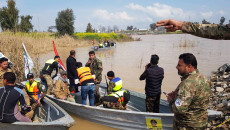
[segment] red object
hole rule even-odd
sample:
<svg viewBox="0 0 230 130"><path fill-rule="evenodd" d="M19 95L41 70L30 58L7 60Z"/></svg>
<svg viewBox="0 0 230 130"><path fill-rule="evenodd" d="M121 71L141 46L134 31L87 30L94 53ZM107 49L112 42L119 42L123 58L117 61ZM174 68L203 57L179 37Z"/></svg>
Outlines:
<svg viewBox="0 0 230 130"><path fill-rule="evenodd" d="M94 47L94 41L92 37L92 44Z"/></svg>
<svg viewBox="0 0 230 130"><path fill-rule="evenodd" d="M59 56L58 52L57 51L54 41L53 42L53 46L55 54L55 56ZM60 59L59 63L62 69L66 71L66 69L63 63L62 63L61 59Z"/></svg>
<svg viewBox="0 0 230 130"><path fill-rule="evenodd" d="M75 90L72 90L71 93L75 93Z"/></svg>

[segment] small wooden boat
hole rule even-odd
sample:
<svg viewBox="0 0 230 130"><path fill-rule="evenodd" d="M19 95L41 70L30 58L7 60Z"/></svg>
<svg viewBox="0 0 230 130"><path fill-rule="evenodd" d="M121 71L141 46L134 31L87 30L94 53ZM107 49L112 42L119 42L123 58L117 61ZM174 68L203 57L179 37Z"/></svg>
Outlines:
<svg viewBox="0 0 230 130"><path fill-rule="evenodd" d="M145 112L145 94L144 94L129 90L131 95L130 101L129 101L127 110L119 110L109 109L101 107L97 107L85 105L80 104L79 102L81 102L81 97L79 92L75 97L77 97L77 102L79 103L72 103L64 100L56 99L55 97L49 96L47 96L65 110L77 115L78 116L97 123L115 128L122 129L132 129L132 130L136 129L140 130L141 129L148 129L155 128L168 129L172 129L173 123L173 118L174 114L170 112L169 106L167 102L167 101L161 99L160 106L160 113L151 113ZM209 120L213 120L216 116L220 116L221 112L210 110L208 112L209 116ZM105 84L101 84L100 90L101 94L102 96L106 90ZM157 123L154 127L151 123L151 121L155 121Z"/></svg>
<svg viewBox="0 0 230 130"><path fill-rule="evenodd" d="M38 116L41 122L37 123L33 122L23 122L5 123L0 123L0 129L3 130L68 130L75 122L69 114L55 103L46 97L43 100L42 105L43 107L36 112L35 111L35 116Z"/></svg>

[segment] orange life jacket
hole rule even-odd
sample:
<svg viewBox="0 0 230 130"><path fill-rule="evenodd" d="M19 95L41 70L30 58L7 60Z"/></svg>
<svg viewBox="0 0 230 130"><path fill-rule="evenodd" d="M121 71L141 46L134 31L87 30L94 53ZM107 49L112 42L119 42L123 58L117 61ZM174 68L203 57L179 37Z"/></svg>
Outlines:
<svg viewBox="0 0 230 130"><path fill-rule="evenodd" d="M32 84L31 86L29 80L26 84L26 87L28 95L31 96L36 100L38 100L40 98L41 94L41 93L37 85L38 81L33 80L35 81L32 83Z"/></svg>
<svg viewBox="0 0 230 130"><path fill-rule="evenodd" d="M86 80L93 79L94 79L94 78L91 73L91 71L89 67L82 67L77 69L79 80L80 78L80 84Z"/></svg>

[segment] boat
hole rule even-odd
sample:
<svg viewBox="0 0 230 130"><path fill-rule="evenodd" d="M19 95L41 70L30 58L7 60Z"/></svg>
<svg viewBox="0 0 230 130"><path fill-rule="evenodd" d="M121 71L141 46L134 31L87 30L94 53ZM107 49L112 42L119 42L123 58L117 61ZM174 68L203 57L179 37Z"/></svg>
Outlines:
<svg viewBox="0 0 230 130"><path fill-rule="evenodd" d="M40 113L39 115L37 110L34 115L39 117L39 121L42 121L38 123L32 122L23 122L5 123L0 123L0 129L3 130L20 130L18 129L25 130L68 130L71 126L75 124L75 122L69 114L55 103L51 100L49 98L45 97L42 102L42 109L37 109L41 112Z"/></svg>
<svg viewBox="0 0 230 130"><path fill-rule="evenodd" d="M174 114L170 112L170 110L168 102L162 99L161 98L160 105L160 113L153 113L145 112L145 94L144 94L130 90L127 90L130 92L131 96L130 100L127 107L127 110L119 110L104 108L100 106L94 107L96 106L92 106L84 105L80 104L81 100L80 92L76 94L77 99L77 103L75 103L69 102L65 100L61 100L49 95L48 94L48 98L49 98L56 103L61 107L67 111L87 120L107 126L119 129L130 129L135 130L146 129L150 129L155 127L151 125L151 121L153 120L157 122L157 124L155 128L164 129L172 129L173 125L173 118ZM222 113L218 111L210 110L208 110L208 112L209 120L213 120L216 117L221 115ZM101 83L100 88L101 95L105 95L104 94L106 90L106 84Z"/></svg>
<svg viewBox="0 0 230 130"><path fill-rule="evenodd" d="M99 51L110 50L116 48L116 44L118 43L113 43L113 46L105 47L104 45L103 48L101 48L98 46L93 46L90 48L94 51Z"/></svg>

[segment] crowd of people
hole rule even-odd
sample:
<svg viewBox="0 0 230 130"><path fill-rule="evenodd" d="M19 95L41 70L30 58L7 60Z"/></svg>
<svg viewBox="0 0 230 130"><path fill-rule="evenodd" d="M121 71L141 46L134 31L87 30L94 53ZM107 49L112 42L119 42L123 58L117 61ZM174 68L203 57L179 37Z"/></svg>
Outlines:
<svg viewBox="0 0 230 130"><path fill-rule="evenodd" d="M58 98L72 102L75 102L74 94L79 92L79 86L81 86L81 92L82 104L87 105L87 96L89 96L89 105L96 106L103 104L104 107L109 108L125 110L131 94L126 90L122 90L122 81L119 77L115 77L115 73L112 71L107 72L107 78L110 80L107 89L107 96L101 97L99 90L100 84L102 80L102 62L95 55L95 51L90 51L88 61L84 67L82 67L82 63L75 60L76 52L72 49L69 56L66 61L67 71L61 70L59 75L61 75L55 83L55 87L53 87L53 77L50 76L55 68L56 70L54 77L59 73L58 63L61 57L57 56L47 61L41 72L43 79L47 84L47 88L42 85L39 81L34 80L34 76L31 72L27 76L27 82L25 87L15 84L16 77L12 70L8 68L8 59L4 57L0 59L0 110L0 122L5 122L9 123L17 121L31 122L35 108L41 106L41 101L46 94L54 94ZM207 129L208 114L207 110L211 91L209 80L198 71L196 57L190 53L184 53L179 56L179 60L176 68L181 78L181 82L174 91L167 94L166 95L169 106L174 115L174 129ZM161 93L161 86L164 76L164 69L158 66L159 56L157 55L152 55L149 63L145 66L145 70L140 77L140 80L146 80L145 90L146 96L146 111L158 113L159 111ZM230 25L223 26L217 25L203 25L173 20L158 21L156 26L164 26L169 31L181 30L184 32L193 34L198 36L215 39L230 39ZM69 80L69 88L68 85L67 77Z"/></svg>
<svg viewBox="0 0 230 130"><path fill-rule="evenodd" d="M111 42L107 41L104 41L102 44L99 40L99 44L98 42L99 46L99 48L103 48L112 47L116 45L116 42L112 41Z"/></svg>
<svg viewBox="0 0 230 130"><path fill-rule="evenodd" d="M75 58L76 54L75 50L70 50L70 56L66 59L67 71L60 69L59 64L60 56L55 56L54 59L50 59L46 61L44 66L41 71L41 82L36 80L33 73L27 74L27 81L24 87L15 83L16 79L16 76L8 66L8 59L4 57L0 59L0 80L2 81L0 89L0 95L4 98L1 98L0 103L0 112L1 116L0 121L1 122L11 123L16 121L31 122L34 116L34 112L38 107L42 106L41 100L47 95L53 95L57 98L62 100L66 100L72 102L76 102L75 94L79 92L81 93L81 100L83 105L87 105L87 97L89 97L89 106L97 106L102 104L106 108L119 109L123 110L127 108L127 104L129 100L130 96L129 91L122 91L122 81L119 77L115 78L113 71L109 71L107 75L110 80L107 95L103 97L100 94L99 89L102 78L102 69L103 71L102 63L95 55L94 51L89 51L89 57L88 61L85 65L85 67L83 67L81 62L77 62ZM52 80L58 75L59 72L61 74L55 82ZM53 70L56 70L55 74L51 76L53 74ZM81 91L78 90L80 85Z"/></svg>

